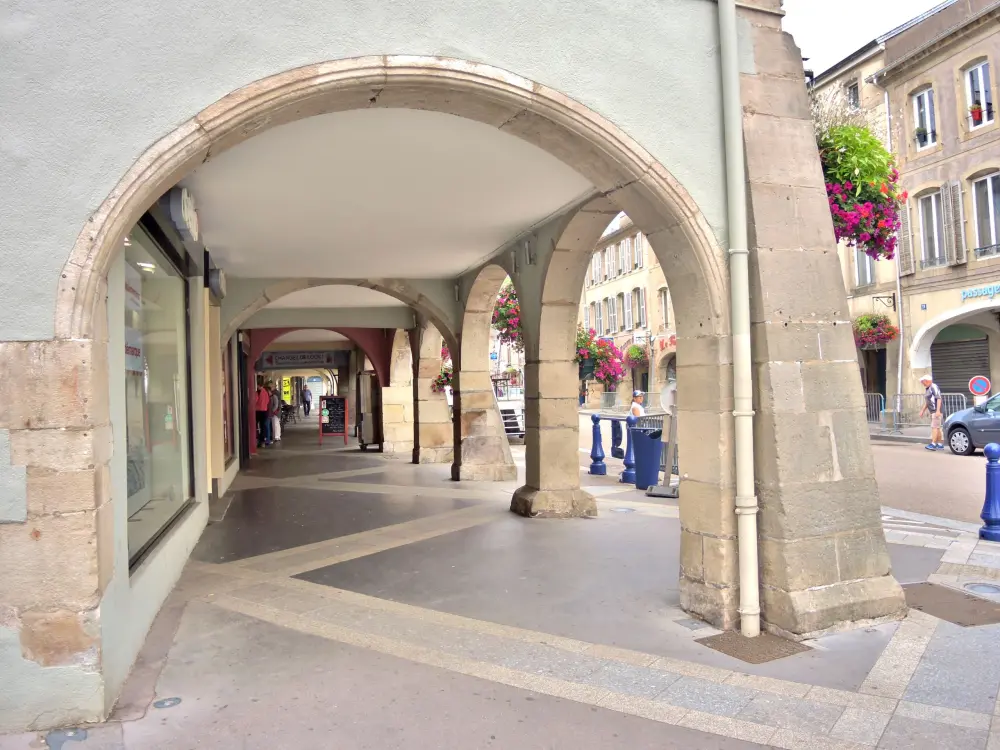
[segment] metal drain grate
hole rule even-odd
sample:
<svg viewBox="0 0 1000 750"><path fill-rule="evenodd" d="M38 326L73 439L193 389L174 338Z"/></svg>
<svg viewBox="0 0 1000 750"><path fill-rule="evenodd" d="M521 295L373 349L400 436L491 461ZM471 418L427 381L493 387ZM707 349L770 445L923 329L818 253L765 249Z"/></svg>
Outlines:
<svg viewBox="0 0 1000 750"><path fill-rule="evenodd" d="M735 631L728 631L720 634L696 640L696 642L749 664L761 664L809 651L810 647L797 642L787 640L768 633L761 633L757 638L747 638Z"/></svg>
<svg viewBox="0 0 1000 750"><path fill-rule="evenodd" d="M1000 624L1000 604L993 602L963 591L932 583L917 583L903 586L909 607L963 627L972 627L996 624Z"/></svg>

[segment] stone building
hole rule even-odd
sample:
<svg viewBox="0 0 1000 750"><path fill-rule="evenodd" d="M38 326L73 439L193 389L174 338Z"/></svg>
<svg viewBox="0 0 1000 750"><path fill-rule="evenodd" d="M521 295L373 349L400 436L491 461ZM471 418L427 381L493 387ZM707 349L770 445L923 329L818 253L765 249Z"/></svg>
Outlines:
<svg viewBox="0 0 1000 750"><path fill-rule="evenodd" d="M998 92L995 72L1000 52L1000 4L994 0L950 0L866 45L814 80L817 92L841 86L856 103L886 123L886 142L897 158L901 184L908 192L896 261L873 262L862 253L839 248L852 318L862 313L881 312L893 318L902 330L901 340L889 343L884 350L859 352L865 391L887 396L891 408L894 393L921 393L919 377L929 371L945 392L962 394L972 401L967 382L977 374L1000 379L1000 302L995 298L1000 245L1000 135L995 108Z"/></svg>
<svg viewBox="0 0 1000 750"><path fill-rule="evenodd" d="M596 500L581 488L574 338L584 280L600 236L616 215L626 211L667 279L675 315L680 444L702 446L686 455L680 494L680 598L684 609L722 628L768 629L797 637L902 615L904 598L890 571L853 347L806 95L800 52L782 28L780 0L661 0L657 3L560 5L529 0L399 3L301 0L294 5L226 0L213 10L142 0L54 0L23 5L0 47L3 164L0 219L0 570L0 730L39 729L100 719L113 707L152 623L207 525L210 506L253 461L256 367L270 347L291 331L332 331L353 343L326 366L341 397L361 394L360 433L378 426L390 453L402 460L446 462L454 479L487 480L517 477L490 383L490 319L497 292L508 275L518 291L525 339L526 469L509 507L528 519L594 515ZM443 338L456 366L453 410L431 388ZM382 423L372 421L364 396L382 398ZM581 60L600 64L601 75L581 74ZM155 45L125 43L154 29Z"/></svg>
<svg viewBox="0 0 1000 750"><path fill-rule="evenodd" d="M655 253L650 253L641 233L626 215L620 214L608 227L594 251L586 277L580 303L579 324L614 342L622 350L635 343L647 351L648 365L633 371L620 386L622 398L626 397L633 388L655 393L665 384L676 379L676 363L675 356L677 340L670 294L663 270Z"/></svg>

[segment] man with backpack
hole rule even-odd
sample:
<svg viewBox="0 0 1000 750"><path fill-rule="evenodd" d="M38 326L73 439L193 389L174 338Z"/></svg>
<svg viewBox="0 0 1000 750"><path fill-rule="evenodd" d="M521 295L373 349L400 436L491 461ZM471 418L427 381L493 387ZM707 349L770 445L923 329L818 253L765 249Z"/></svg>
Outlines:
<svg viewBox="0 0 1000 750"><path fill-rule="evenodd" d="M920 418L926 413L931 414L931 442L924 447L928 450L944 451L944 444L942 426L942 397L940 389L933 381L931 375L927 374L921 377L921 382L925 389L925 403L920 412Z"/></svg>

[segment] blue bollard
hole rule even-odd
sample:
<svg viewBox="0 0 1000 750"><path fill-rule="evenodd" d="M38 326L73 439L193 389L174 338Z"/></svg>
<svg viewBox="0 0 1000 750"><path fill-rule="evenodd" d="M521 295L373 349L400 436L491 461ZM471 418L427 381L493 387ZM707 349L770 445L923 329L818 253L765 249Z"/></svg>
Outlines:
<svg viewBox="0 0 1000 750"><path fill-rule="evenodd" d="M597 414L591 414L592 426L592 437L593 441L592 450L590 454L592 461L589 471L591 475L605 476L607 472L607 467L604 461L605 455L602 446L602 437L600 423L601 417Z"/></svg>
<svg viewBox="0 0 1000 750"><path fill-rule="evenodd" d="M984 505L981 515L984 524L979 531L979 538L985 540L996 542L1000 542L1000 444L992 443L985 446L984 452L987 458L986 475L986 488Z"/></svg>
<svg viewBox="0 0 1000 750"><path fill-rule="evenodd" d="M636 480L634 453L632 439L631 428L637 424L638 418L631 414L625 419L627 432L626 441L626 448L624 456L624 464L625 468L620 477L620 483L625 483L634 484Z"/></svg>
<svg viewBox="0 0 1000 750"><path fill-rule="evenodd" d="M621 447L622 441L622 421L615 419L611 421L612 432L611 439L611 456L614 458L623 459L625 455L624 449Z"/></svg>

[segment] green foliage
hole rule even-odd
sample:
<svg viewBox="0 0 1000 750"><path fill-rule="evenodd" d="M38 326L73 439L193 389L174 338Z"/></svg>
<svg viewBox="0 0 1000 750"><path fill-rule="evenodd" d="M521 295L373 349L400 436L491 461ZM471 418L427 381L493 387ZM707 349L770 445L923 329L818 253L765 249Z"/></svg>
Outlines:
<svg viewBox="0 0 1000 750"><path fill-rule="evenodd" d="M854 125L840 125L827 129L820 137L818 142L827 183L842 183L851 182L856 188L857 194L861 193L864 186L885 184L893 168L893 158L876 136L866 128Z"/></svg>

